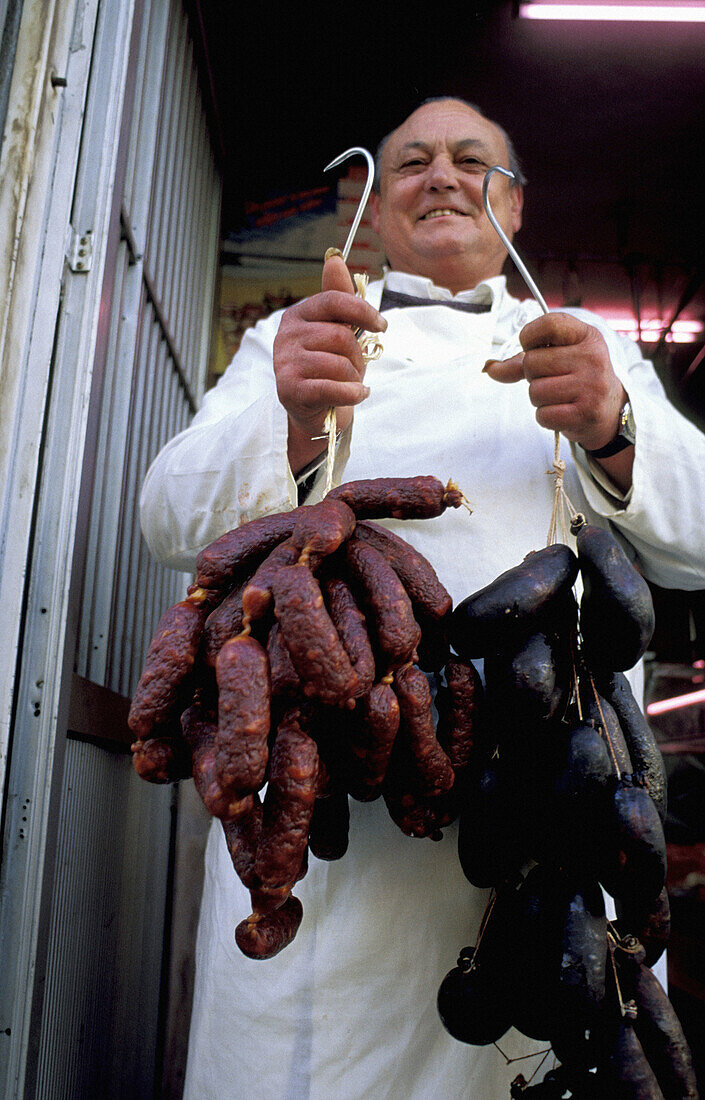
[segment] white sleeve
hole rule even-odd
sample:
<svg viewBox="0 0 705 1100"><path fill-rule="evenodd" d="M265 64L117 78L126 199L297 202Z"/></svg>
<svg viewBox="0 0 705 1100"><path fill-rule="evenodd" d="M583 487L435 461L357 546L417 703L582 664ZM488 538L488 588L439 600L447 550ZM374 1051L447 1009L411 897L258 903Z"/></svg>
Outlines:
<svg viewBox="0 0 705 1100"><path fill-rule="evenodd" d="M280 311L245 332L239 351L216 387L206 393L201 407L189 427L171 440L155 458L145 478L140 501L142 530L153 556L172 568L191 571L198 551L224 532L261 515L288 510L296 505L296 487L287 458L287 416L277 397L272 364L272 347L281 317Z"/></svg>
<svg viewBox="0 0 705 1100"><path fill-rule="evenodd" d="M701 589L705 587L705 476L705 435L671 404L651 363L643 359L635 342L620 336L594 315L577 310L569 310L600 330L606 340L614 369L628 393L636 424L636 440L631 490L624 497L614 488L598 465L577 445L572 445L579 477L589 505L623 535L636 553L636 560L646 577L657 585L668 588Z"/></svg>

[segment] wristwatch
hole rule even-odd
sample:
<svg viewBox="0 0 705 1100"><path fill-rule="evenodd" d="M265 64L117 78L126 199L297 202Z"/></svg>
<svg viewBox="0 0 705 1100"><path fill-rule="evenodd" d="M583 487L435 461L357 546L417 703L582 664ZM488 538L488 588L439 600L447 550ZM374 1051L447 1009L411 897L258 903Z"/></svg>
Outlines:
<svg viewBox="0 0 705 1100"><path fill-rule="evenodd" d="M620 412L617 433L611 441L601 448L594 450L586 449L586 453L595 458L607 458L620 452L629 446L634 446L636 439L636 426L630 402L627 399Z"/></svg>

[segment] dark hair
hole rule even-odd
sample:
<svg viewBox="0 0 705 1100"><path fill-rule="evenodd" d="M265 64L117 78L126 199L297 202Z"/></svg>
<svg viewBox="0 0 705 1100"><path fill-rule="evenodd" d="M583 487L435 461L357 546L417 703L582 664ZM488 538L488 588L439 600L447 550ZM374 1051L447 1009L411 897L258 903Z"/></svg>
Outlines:
<svg viewBox="0 0 705 1100"><path fill-rule="evenodd" d="M509 161L509 167L515 177L510 186L524 185L527 181L518 156L511 139L503 127L486 116L479 106L463 98L451 95L429 97L423 100L407 117L416 110L428 104L450 100L465 105L494 125L503 137L507 146ZM383 151L389 139L398 127L396 127L382 138L377 147L375 155L375 171L373 187L376 192L380 193L381 179L381 165Z"/></svg>

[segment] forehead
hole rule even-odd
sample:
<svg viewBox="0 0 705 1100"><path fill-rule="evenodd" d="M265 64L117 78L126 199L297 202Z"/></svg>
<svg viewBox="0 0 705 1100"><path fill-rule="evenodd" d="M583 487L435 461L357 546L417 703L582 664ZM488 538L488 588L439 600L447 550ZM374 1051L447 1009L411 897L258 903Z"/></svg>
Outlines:
<svg viewBox="0 0 705 1100"><path fill-rule="evenodd" d="M393 166L395 159L403 153L407 147L422 145L434 151L445 148L451 150L467 140L482 143L494 160L508 166L508 157L506 143L503 136L493 123L465 104L452 100L445 100L422 106L412 113L390 137L383 151L382 170Z"/></svg>

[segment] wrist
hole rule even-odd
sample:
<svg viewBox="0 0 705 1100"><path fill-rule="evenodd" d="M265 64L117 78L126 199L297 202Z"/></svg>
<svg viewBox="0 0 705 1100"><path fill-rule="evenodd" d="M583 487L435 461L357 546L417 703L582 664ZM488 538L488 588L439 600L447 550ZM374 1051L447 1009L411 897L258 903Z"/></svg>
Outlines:
<svg viewBox="0 0 705 1100"><path fill-rule="evenodd" d="M587 454L596 459L604 459L612 457L627 449L634 446L636 441L636 426L630 400L626 397L620 410L616 432L608 442L600 447L592 449L587 447L583 447Z"/></svg>

